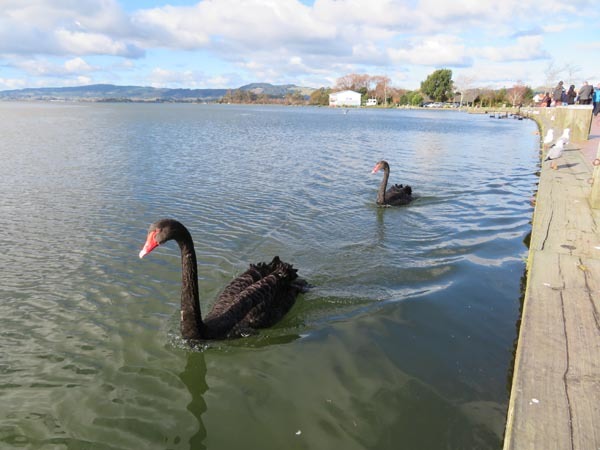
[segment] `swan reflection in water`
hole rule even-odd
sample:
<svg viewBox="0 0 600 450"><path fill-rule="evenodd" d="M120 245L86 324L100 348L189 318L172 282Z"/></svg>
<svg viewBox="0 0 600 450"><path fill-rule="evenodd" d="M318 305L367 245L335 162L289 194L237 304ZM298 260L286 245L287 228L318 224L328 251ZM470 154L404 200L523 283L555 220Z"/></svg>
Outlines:
<svg viewBox="0 0 600 450"><path fill-rule="evenodd" d="M187 388L191 396L191 401L186 407L197 420L199 427L198 431L190 437L189 444L189 449L206 449L205 441L207 436L207 432L202 420L202 416L207 410L207 406L203 396L208 390L208 386L206 382L206 375L207 371L204 353L200 351L190 351L187 356L187 362L184 371L180 374L180 378Z"/></svg>

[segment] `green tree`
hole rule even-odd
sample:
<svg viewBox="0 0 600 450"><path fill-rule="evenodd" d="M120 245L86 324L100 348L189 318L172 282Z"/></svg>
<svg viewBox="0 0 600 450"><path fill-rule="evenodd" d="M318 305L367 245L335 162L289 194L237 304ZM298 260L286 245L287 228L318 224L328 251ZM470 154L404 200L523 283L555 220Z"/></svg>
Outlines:
<svg viewBox="0 0 600 450"><path fill-rule="evenodd" d="M411 106L418 106L422 104L424 100L423 96L422 95L419 91L412 91L409 96L409 102Z"/></svg>
<svg viewBox="0 0 600 450"><path fill-rule="evenodd" d="M309 100L309 105L316 105L327 106L329 103L329 95L332 91L331 88L327 88L321 87L311 93Z"/></svg>
<svg viewBox="0 0 600 450"><path fill-rule="evenodd" d="M506 88L502 88L494 92L494 106L498 106L509 103L507 95L507 91Z"/></svg>
<svg viewBox="0 0 600 450"><path fill-rule="evenodd" d="M421 82L421 91L435 101L444 102L453 97L452 90L453 92L452 79L452 71L449 69L439 69L430 74L425 81Z"/></svg>
<svg viewBox="0 0 600 450"><path fill-rule="evenodd" d="M406 105L417 106L421 105L424 100L422 94L418 91L407 91L399 98L399 105Z"/></svg>
<svg viewBox="0 0 600 450"><path fill-rule="evenodd" d="M533 98L535 94L532 88L528 86L527 85L523 98L523 102L529 104L530 104L533 102Z"/></svg>

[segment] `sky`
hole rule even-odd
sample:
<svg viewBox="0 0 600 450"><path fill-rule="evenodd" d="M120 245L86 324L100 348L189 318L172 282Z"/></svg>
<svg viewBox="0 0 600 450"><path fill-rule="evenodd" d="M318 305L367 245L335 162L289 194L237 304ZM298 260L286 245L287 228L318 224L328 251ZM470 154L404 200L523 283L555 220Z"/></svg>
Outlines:
<svg viewBox="0 0 600 450"><path fill-rule="evenodd" d="M219 0L0 0L0 90L40 87L76 86L101 83L176 88L235 88L252 82L264 82L312 87L334 87L337 79L351 73L388 76L394 87L414 90L436 69L451 69L457 88L509 88L519 83L533 87L554 86L560 79L579 88L583 82L600 83L600 4L595 0Z"/></svg>

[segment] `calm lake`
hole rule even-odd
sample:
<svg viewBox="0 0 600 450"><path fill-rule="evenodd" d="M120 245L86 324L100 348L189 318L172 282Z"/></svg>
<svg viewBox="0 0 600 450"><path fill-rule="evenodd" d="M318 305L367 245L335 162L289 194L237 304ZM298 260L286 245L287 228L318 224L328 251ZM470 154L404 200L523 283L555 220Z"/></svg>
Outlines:
<svg viewBox="0 0 600 450"><path fill-rule="evenodd" d="M501 449L527 248L540 147L536 123L449 111L357 110L232 105L0 103L0 448L130 450L149 449ZM179 338L180 263L178 246L171 241L143 260L137 258L150 223L162 217L176 217L191 230L198 254L202 309L207 312L221 289L250 263L271 259L275 254L294 265L313 287L279 324L247 339L216 342L194 350ZM382 175L369 173L380 158L390 162L392 183L409 183L418 198L407 207L377 208L374 201Z"/></svg>

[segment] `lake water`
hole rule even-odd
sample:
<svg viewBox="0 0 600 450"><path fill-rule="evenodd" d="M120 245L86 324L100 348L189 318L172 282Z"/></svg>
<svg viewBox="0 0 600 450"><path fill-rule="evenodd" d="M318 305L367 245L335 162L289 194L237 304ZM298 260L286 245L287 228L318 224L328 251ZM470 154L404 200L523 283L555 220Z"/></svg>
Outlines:
<svg viewBox="0 0 600 450"><path fill-rule="evenodd" d="M228 105L0 103L0 448L77 449L481 449L501 449L526 256L539 156L539 139L535 123L448 111L354 110ZM313 287L279 324L252 337L191 349L178 337L180 266L178 246L170 242L143 260L137 258L150 223L162 217L176 217L192 231L198 253L202 308L206 313L221 288L251 263L278 256L294 265ZM391 182L410 184L418 198L406 208L376 208L375 200L382 173L370 175L375 162L384 158L391 164Z"/></svg>

